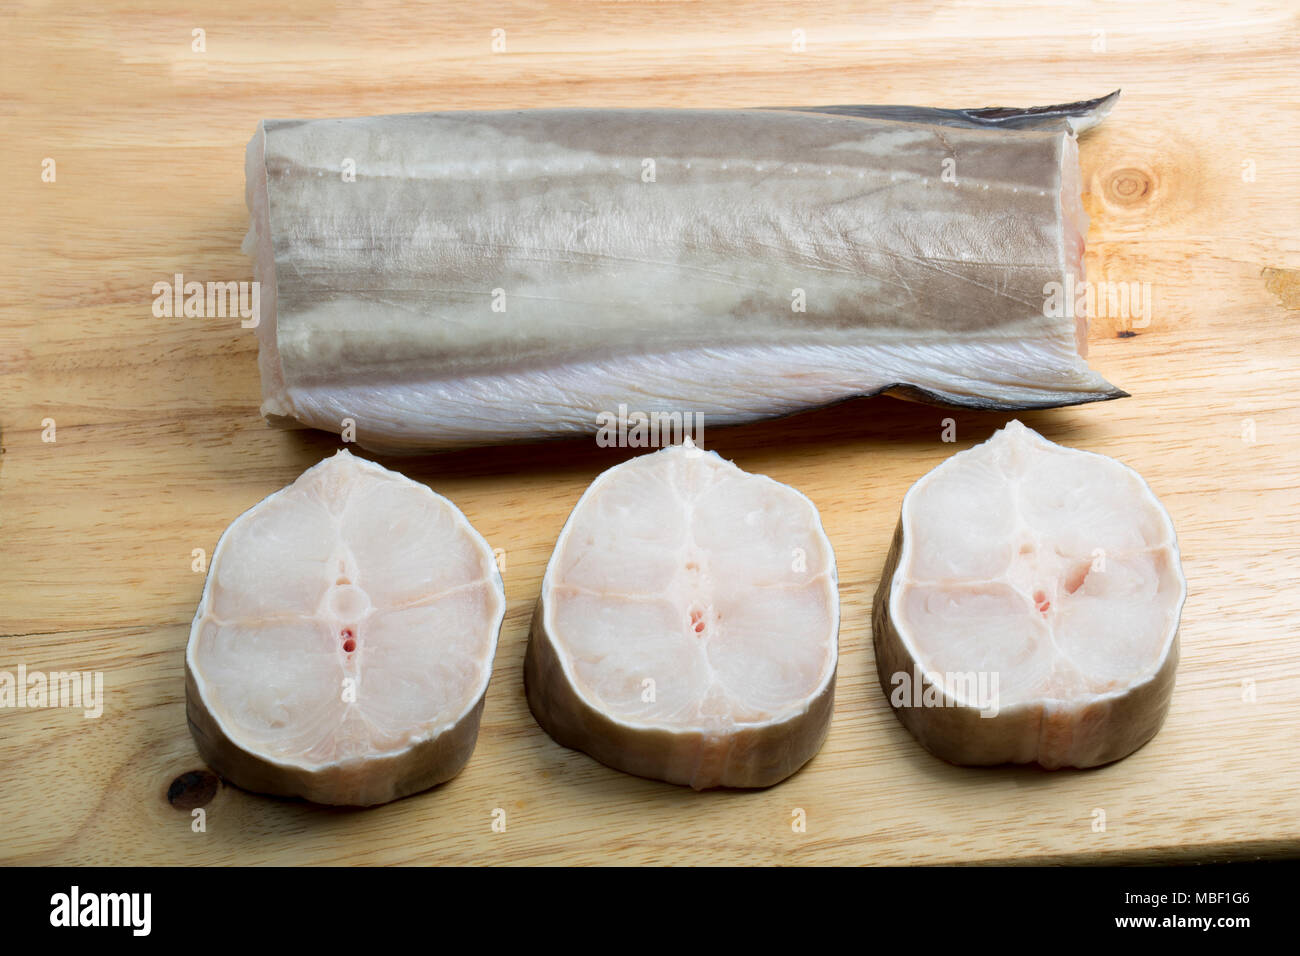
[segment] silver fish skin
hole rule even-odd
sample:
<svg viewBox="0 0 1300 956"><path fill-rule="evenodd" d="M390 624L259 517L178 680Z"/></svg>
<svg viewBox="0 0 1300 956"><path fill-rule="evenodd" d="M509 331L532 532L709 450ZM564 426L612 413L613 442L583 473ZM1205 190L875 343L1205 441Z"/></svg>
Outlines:
<svg viewBox="0 0 1300 956"><path fill-rule="evenodd" d="M1051 305L1050 289L1080 288L1086 230L1075 137L1111 110L1117 94L1058 107L970 110L860 106L768 109L582 109L442 112L347 119L263 120L246 150L246 198L252 222L243 249L252 256L262 304L257 329L264 415L275 424L347 432L364 447L393 453L591 434L617 410L697 416L712 427L747 422L879 392L952 406L1013 410L1071 405L1125 396L1086 364L1087 317Z"/></svg>

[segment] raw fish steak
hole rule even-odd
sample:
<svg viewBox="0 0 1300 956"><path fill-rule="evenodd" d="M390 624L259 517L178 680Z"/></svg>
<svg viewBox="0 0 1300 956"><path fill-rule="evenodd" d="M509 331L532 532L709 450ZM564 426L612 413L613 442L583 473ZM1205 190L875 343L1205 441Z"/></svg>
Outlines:
<svg viewBox="0 0 1300 956"><path fill-rule="evenodd" d="M1178 624L1187 589L1172 521L1145 481L1131 468L1105 456L1058 446L1014 420L984 443L957 454L924 476L907 493L872 611L878 680L901 721L928 750L955 764L1036 763L1046 768L1090 767L1123 758L1146 743L1160 728L1169 706L1179 654Z"/></svg>
<svg viewBox="0 0 1300 956"><path fill-rule="evenodd" d="M765 476L747 474L714 453L682 444L631 459L602 473L582 496L560 534L544 578L525 661L525 694L538 723L559 743L580 750L619 770L696 788L772 786L795 772L818 752L831 722L838 648L839 608L835 559L815 506L802 494Z"/></svg>
<svg viewBox="0 0 1300 956"><path fill-rule="evenodd" d="M306 471L293 483L239 516L222 536L214 552L186 652L187 712L198 750L211 767L236 785L259 792L302 797L321 804L376 805L428 788L458 774L473 752L505 604L503 584L491 549L454 504L413 480L342 451Z"/></svg>
<svg viewBox="0 0 1300 956"><path fill-rule="evenodd" d="M1103 400L1125 395L1087 365L1083 254L1087 228L1075 135L1099 123L1117 97L1030 109L949 110L862 106L718 110L630 109L467 111L340 119L262 121L246 151L246 198L252 222L245 243L260 286L259 356L264 414L272 422L354 433L362 447L397 451L594 434L602 416L626 404L632 412L698 415L713 425L735 424L880 392L950 405L996 409L1042 408Z"/></svg>

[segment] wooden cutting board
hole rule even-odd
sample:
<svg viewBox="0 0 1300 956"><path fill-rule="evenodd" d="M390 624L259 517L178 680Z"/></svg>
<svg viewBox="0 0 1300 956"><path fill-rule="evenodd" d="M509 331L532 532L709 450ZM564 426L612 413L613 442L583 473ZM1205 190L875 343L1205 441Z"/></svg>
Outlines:
<svg viewBox="0 0 1300 956"><path fill-rule="evenodd" d="M396 3L222 3L203 14L111 0L84 12L36 2L2 12L5 299L0 307L0 670L103 672L104 714L92 720L71 709L0 709L0 861L36 863L924 863L990 861L1138 861L1293 855L1300 851L1300 766L1295 759L1300 700L1300 468L1300 215L1297 8L1286 2L1018 5L810 3L570 3L422 8ZM239 246L245 230L243 148L258 119L455 109L560 106L746 106L866 102L958 106L1053 104L1120 88L1125 95L1107 123L1082 142L1092 279L1150 283L1154 305L1148 325L1105 319L1091 328L1091 363L1132 398L1022 417L1052 440L1118 457L1145 475L1176 521L1189 585L1176 694L1165 727L1150 745L1118 764L1088 772L954 768L926 754L896 721L876 683L868 612L903 494L914 480L957 450L986 439L1007 417L875 399L709 435L705 442L744 468L795 485L817 502L838 556L842 598L841 661L834 726L824 749L803 772L767 792L697 792L623 775L553 743L530 718L520 683L527 629L549 552L570 508L595 474L633 453L581 442L384 461L452 498L505 558L508 608L477 750L463 774L437 790L366 812L324 809L204 784L183 711L183 651L204 578L191 567L235 516L339 446L333 435L272 430L259 418L254 336L230 319L154 318L152 286L179 273L198 282L252 278ZM956 419L957 443L940 441L946 417Z"/></svg>

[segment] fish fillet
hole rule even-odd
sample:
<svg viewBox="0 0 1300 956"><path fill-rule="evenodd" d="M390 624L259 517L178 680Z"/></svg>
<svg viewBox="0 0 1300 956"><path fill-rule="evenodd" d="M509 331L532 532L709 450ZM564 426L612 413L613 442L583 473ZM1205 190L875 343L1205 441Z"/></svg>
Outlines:
<svg viewBox="0 0 1300 956"><path fill-rule="evenodd" d="M377 805L433 786L458 774L473 752L505 604L502 582L492 551L453 504L424 486L342 450L237 518L222 536L214 552L186 652L187 712L198 751L214 770L244 789L341 805Z"/></svg>
<svg viewBox="0 0 1300 956"><path fill-rule="evenodd" d="M1095 766L1122 758L1145 744L1160 728L1170 703L1179 654L1178 624L1187 589L1172 521L1145 481L1131 468L1104 456L1058 446L1014 420L985 443L955 455L918 481L907 494L872 611L878 679L901 721L929 751L957 764L1036 763L1046 768Z"/></svg>
<svg viewBox="0 0 1300 956"><path fill-rule="evenodd" d="M697 415L715 425L735 424L880 392L945 404L994 409L1041 408L1110 399L1125 395L1086 365L1086 317L1053 307L1049 287L1079 288L1086 230L1075 134L1096 124L1115 102L1114 94L1096 101L1031 109L950 110L862 106L720 110L533 110L427 113L349 119L264 120L246 149L246 198L252 222L245 243L262 290L258 332L264 415L273 422L339 432L352 427L362 447L399 451L593 434L600 416L625 404L635 412Z"/></svg>
<svg viewBox="0 0 1300 956"><path fill-rule="evenodd" d="M558 743L581 750L618 770L696 788L770 786L793 774L817 753L828 731L833 709L839 611L835 559L815 506L802 494L765 476L753 475L688 443L634 458L599 475L578 502L559 537L545 575L525 659L525 695L538 722Z"/></svg>

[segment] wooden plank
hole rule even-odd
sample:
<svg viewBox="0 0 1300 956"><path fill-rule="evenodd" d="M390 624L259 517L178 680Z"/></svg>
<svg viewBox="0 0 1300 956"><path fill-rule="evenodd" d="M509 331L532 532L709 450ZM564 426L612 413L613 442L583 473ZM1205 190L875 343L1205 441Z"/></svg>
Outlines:
<svg viewBox="0 0 1300 956"><path fill-rule="evenodd" d="M1300 848L1300 767L1291 759L1300 704L1298 468L1300 341L1295 332L1300 244L1296 81L1300 16L1288 3L886 4L548 4L478 8L227 3L199 15L110 0L87 12L47 5L0 12L6 217L0 272L11 292L0 315L0 669L102 671L105 712L93 720L72 709L0 709L0 862L296 863L917 862L1197 859L1296 853ZM176 776L201 768L184 721L182 653L203 577L190 569L193 548L210 551L228 521L338 446L332 435L271 430L259 419L254 340L232 320L153 318L152 285L178 272L198 281L245 279L242 150L257 118L531 106L708 106L862 102L974 105L1065 101L1125 88L1109 122L1082 142L1091 278L1152 283L1155 309L1149 326L1102 319L1091 330L1091 362L1134 396L1120 402L1022 416L1051 439L1121 458L1145 476L1174 516L1189 584L1178 684L1168 722L1153 743L1122 763L1090 772L950 768L922 751L894 718L876 683L868 613L903 493L919 475L1000 427L1006 417L875 399L707 435L707 443L742 466L799 487L819 505L840 565L843 623L835 721L825 749L801 774L764 793L699 793L619 774L553 743L530 718L520 672L529 619L555 535L588 481L632 452L577 442L382 461L450 496L506 559L507 613L477 752L462 775L440 789L370 811L328 810L221 788L206 806L206 833L166 799ZM57 182L40 181L42 158L56 159ZM940 441L943 418L956 420L957 444ZM506 29L506 53L490 52L492 29ZM807 833L791 832L793 809L807 811ZM206 30L206 53L191 51L192 29ZM494 809L507 811L507 832L491 832ZM57 442L42 442L43 419L55 419ZM790 49L794 29L805 31L807 50Z"/></svg>

